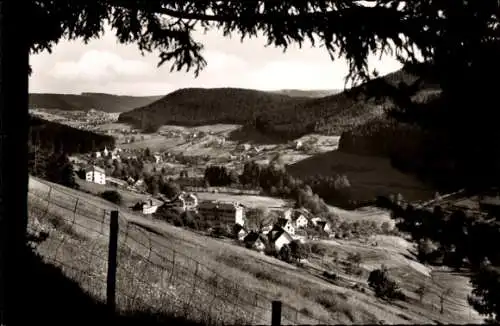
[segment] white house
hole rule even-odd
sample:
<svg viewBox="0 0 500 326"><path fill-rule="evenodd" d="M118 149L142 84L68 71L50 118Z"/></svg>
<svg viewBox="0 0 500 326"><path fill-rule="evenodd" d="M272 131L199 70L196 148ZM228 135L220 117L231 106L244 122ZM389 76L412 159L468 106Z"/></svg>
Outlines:
<svg viewBox="0 0 500 326"><path fill-rule="evenodd" d="M295 213L292 220L294 224L297 229L307 227L307 226L309 222L307 218L300 212L293 212Z"/></svg>
<svg viewBox="0 0 500 326"><path fill-rule="evenodd" d="M109 153L109 150L108 152L107 147L105 147L105 148L102 154L103 154L103 157L108 157Z"/></svg>
<svg viewBox="0 0 500 326"><path fill-rule="evenodd" d="M106 177L104 169L101 168L97 166L92 166L86 170L86 181L104 185L105 183L106 185Z"/></svg>
<svg viewBox="0 0 500 326"><path fill-rule="evenodd" d="M265 239L262 235L256 232L250 232L249 234L245 236L244 241L245 245L248 249L252 249L261 252L262 252L266 249Z"/></svg>
<svg viewBox="0 0 500 326"><path fill-rule="evenodd" d="M154 154L153 157L154 155L155 163L157 164L161 162L162 160L162 158L160 154Z"/></svg>
<svg viewBox="0 0 500 326"><path fill-rule="evenodd" d="M319 222L320 222L324 221L322 219L318 217L315 217L311 219L311 223L315 226L317 226Z"/></svg>
<svg viewBox="0 0 500 326"><path fill-rule="evenodd" d="M141 202L136 204L133 208L134 210L138 210L142 211L143 214L148 215L154 214L157 210L159 206L153 203L154 202L150 199L149 201L145 202Z"/></svg>
<svg viewBox="0 0 500 326"><path fill-rule="evenodd" d="M152 199L149 203L145 203L142 208L142 210L143 214L148 215L153 214L157 211L158 207L158 205L154 205L152 201Z"/></svg>
<svg viewBox="0 0 500 326"><path fill-rule="evenodd" d="M268 239L270 247L270 249L276 252L279 252L283 246L288 244L292 242L293 238L284 230L280 228L274 228L268 235Z"/></svg>
<svg viewBox="0 0 500 326"><path fill-rule="evenodd" d="M172 208L176 208L181 210L184 211L196 211L198 206L198 198L194 195L195 194L182 192L176 197L170 201L164 204Z"/></svg>
<svg viewBox="0 0 500 326"><path fill-rule="evenodd" d="M321 221L316 224L325 232L330 233L331 231L331 227L329 223L324 221Z"/></svg>

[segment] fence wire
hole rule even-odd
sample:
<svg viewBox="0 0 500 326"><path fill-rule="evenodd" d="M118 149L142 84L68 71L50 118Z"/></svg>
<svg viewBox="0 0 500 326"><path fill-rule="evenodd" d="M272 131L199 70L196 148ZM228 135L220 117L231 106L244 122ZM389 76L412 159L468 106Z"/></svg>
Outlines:
<svg viewBox="0 0 500 326"><path fill-rule="evenodd" d="M164 245L155 240L148 231L124 218L120 213L118 241L116 286L116 306L119 311L149 311L208 324L253 325L271 324L271 314L272 300L237 283L221 275L211 268L190 257ZM42 233L47 235L46 239L35 247L37 251L47 262L59 267L70 278L78 282L83 290L100 300L105 301L108 257L110 211L44 183L32 179L29 191L29 232ZM315 318L287 304L282 304L282 325L303 324L328 324L332 322Z"/></svg>

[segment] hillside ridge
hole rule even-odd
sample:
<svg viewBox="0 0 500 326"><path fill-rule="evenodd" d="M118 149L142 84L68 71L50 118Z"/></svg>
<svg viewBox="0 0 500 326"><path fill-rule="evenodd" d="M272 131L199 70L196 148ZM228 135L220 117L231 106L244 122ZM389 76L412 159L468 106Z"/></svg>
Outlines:
<svg viewBox="0 0 500 326"><path fill-rule="evenodd" d="M350 90L325 96L314 97L308 96L292 96L281 91L265 91L237 88L186 88L177 90L152 103L121 114L119 121L136 124L142 128L153 125L157 127L167 124L175 124L188 126L221 123L227 123L251 125L266 134L274 134L289 139L293 139L312 132L333 135L339 135L345 130L361 124L384 114L384 106L388 103L387 99L381 101L367 100L363 93L369 84L363 84ZM400 70L381 77L393 86L401 83L410 84L418 78L404 70ZM353 97L354 91L360 91L361 96ZM434 86L425 84L423 90ZM376 83L376 79L368 83Z"/></svg>
<svg viewBox="0 0 500 326"><path fill-rule="evenodd" d="M111 113L119 113L128 111L140 106L143 106L162 98L162 96L134 96L118 95L103 93L84 92L80 94L37 93L29 93L29 106L32 108L57 109L67 111L72 111L77 110L86 111L93 109Z"/></svg>

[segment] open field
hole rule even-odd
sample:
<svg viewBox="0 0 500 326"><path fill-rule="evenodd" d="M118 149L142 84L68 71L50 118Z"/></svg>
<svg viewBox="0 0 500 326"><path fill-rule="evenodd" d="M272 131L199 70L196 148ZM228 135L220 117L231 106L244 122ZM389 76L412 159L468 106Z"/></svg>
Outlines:
<svg viewBox="0 0 500 326"><path fill-rule="evenodd" d="M237 195L221 193L197 192L196 194L200 200L216 201L229 202L238 202L248 207L253 207L253 208L261 206L268 207L283 207L291 205L288 201L282 199L264 196L242 195Z"/></svg>
<svg viewBox="0 0 500 326"><path fill-rule="evenodd" d="M447 272L437 273L429 293L437 293L452 283L457 292L446 302L444 315L433 309L432 294L421 304L416 301L389 303L376 299L368 289L365 293L347 287L334 284L319 277L314 273L226 242L204 236L158 221L150 221L125 210L121 210L122 223L142 225L143 236L149 239L152 246L159 251L174 250L180 254L186 255L211 268L230 280L271 299L281 299L286 303L304 312L332 323L351 323L372 324L382 320L386 323L413 324L456 323L474 323L479 321L478 317L464 305L464 294L469 291L464 277ZM400 281L402 287L411 298L413 286L424 280L430 281L423 271L429 270L413 261L410 244L400 238L392 237L377 237L378 247L351 241L332 241L324 244L343 255L349 252L360 252L363 258L362 267L367 270L376 267L383 263L389 266L390 273ZM114 205L93 196L59 186L64 192L108 210L117 209ZM331 261L327 253L324 257L315 256L310 259L311 264L322 267ZM144 270L142 280L148 282L157 282L158 275ZM30 181L30 192L43 190L43 182ZM363 278L355 281L362 284L366 281L366 274ZM120 262L133 267L137 262ZM241 297L245 297L243 287L238 290ZM201 293L196 299L203 300ZM313 323L305 320L301 323ZM127 228L121 224L120 229Z"/></svg>

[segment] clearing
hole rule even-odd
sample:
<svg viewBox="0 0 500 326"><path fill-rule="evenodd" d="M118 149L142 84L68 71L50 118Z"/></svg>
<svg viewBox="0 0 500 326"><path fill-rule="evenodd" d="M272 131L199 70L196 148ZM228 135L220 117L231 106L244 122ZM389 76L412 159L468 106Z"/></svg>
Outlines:
<svg viewBox="0 0 500 326"><path fill-rule="evenodd" d="M196 192L196 194L200 200L214 201L229 202L238 202L245 206L254 208L262 206L269 208L275 208L286 207L290 205L289 201L282 199L271 197L264 196L246 195L241 195L221 193L200 192Z"/></svg>

